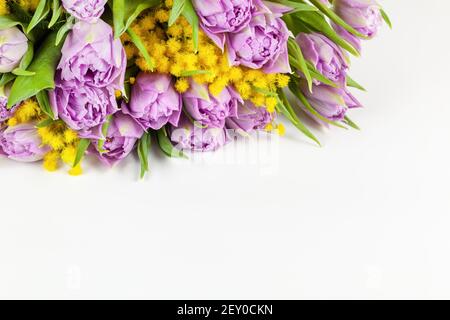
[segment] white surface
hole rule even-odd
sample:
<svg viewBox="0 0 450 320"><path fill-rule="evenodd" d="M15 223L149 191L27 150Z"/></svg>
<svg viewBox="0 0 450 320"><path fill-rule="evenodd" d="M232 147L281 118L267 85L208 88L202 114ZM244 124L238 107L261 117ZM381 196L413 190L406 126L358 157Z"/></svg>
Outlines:
<svg viewBox="0 0 450 320"><path fill-rule="evenodd" d="M450 298L450 216L449 183L450 145L449 63L448 18L450 3L444 0L412 1L382 1L395 24L393 32L385 29L375 41L366 44L363 58L355 62L351 75L369 89L369 93L357 93L366 108L352 113L352 117L364 129L360 132L335 129L319 132L324 148L315 147L290 128L287 137L281 140L269 171L260 171L260 166L248 164L217 164L209 160L233 156L233 146L197 162L170 160L152 155L152 175L143 182L137 182L138 162L130 161L113 171L88 166L84 176L75 179L63 173L48 174L37 165L24 165L0 159L0 297L7 298L403 298Z"/></svg>

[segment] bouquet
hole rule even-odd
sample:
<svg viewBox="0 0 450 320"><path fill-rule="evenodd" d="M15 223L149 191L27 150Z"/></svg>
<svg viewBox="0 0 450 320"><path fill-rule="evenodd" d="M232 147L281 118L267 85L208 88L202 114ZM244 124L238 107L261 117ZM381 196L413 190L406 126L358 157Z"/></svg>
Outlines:
<svg viewBox="0 0 450 320"><path fill-rule="evenodd" d="M43 161L44 168L52 172L66 165L71 175L82 174L81 162L86 155L96 156L104 165L113 166L134 152L139 155L142 177L148 171L149 151L153 145L169 157L185 157L186 151L194 152L213 151L225 145L235 135L246 137L259 129L284 135L282 120L287 120L313 141L320 143L305 124L301 113L326 126L358 127L348 116L349 110L362 106L349 91L349 87L364 89L349 76L350 55L360 56L362 41L373 38L384 21L390 26L389 18L375 0L143 0L0 0L0 155L21 162Z"/></svg>

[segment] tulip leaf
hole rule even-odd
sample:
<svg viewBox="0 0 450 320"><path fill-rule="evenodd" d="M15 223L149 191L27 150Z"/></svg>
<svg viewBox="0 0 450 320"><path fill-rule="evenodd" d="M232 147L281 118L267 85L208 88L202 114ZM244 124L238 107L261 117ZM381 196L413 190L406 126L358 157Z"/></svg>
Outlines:
<svg viewBox="0 0 450 320"><path fill-rule="evenodd" d="M91 142L89 139L83 139L85 138L81 139L80 140L78 144L76 156L74 162L73 167L75 167L80 164Z"/></svg>
<svg viewBox="0 0 450 320"><path fill-rule="evenodd" d="M184 8L182 14L187 20L189 22L193 29L193 38L194 48L196 52L198 51L199 41L198 39L199 35L199 19L195 10L192 4L191 0L185 0L185 3Z"/></svg>
<svg viewBox="0 0 450 320"><path fill-rule="evenodd" d="M140 37L130 28L126 31L130 37L132 41L144 58L151 72L152 71L153 71L155 65L153 60L151 56L149 54L145 45L142 41Z"/></svg>
<svg viewBox="0 0 450 320"><path fill-rule="evenodd" d="M27 25L19 21L14 17L9 15L4 15L6 16L0 16L0 30L8 29L9 28L20 25L23 28L27 27L25 26Z"/></svg>
<svg viewBox="0 0 450 320"><path fill-rule="evenodd" d="M165 128L163 128L158 131L157 132L157 138L159 146L163 153L169 157L176 158L183 158L187 159L187 157L182 151L175 148L169 138L167 132Z"/></svg>
<svg viewBox="0 0 450 320"><path fill-rule="evenodd" d="M11 107L25 100L34 96L40 92L47 89L53 89L55 85L54 80L57 65L61 56L61 46L55 46L56 33L54 32L47 37L38 51L36 57L30 65L27 71L35 72L35 75L31 76L18 76L12 86L8 102L8 107Z"/></svg>
<svg viewBox="0 0 450 320"><path fill-rule="evenodd" d="M148 156L151 145L151 135L148 133L146 131L139 141L138 144L137 150L141 165L141 169L140 176L142 180L145 176L145 174L149 171L149 167Z"/></svg>
<svg viewBox="0 0 450 320"><path fill-rule="evenodd" d="M349 52L355 56L360 56L359 52L348 42L338 35L335 30L331 27L323 15L319 12L314 12L306 11L296 15L291 15L292 19L292 24L295 25L300 24L305 26L309 31L313 31L321 33L341 47Z"/></svg>
<svg viewBox="0 0 450 320"><path fill-rule="evenodd" d="M102 129L101 129L104 139L99 139L97 144L97 148L100 153L104 153L107 152L104 148L109 128L110 128L112 117L113 116L109 115L106 120L102 126Z"/></svg>
<svg viewBox="0 0 450 320"><path fill-rule="evenodd" d="M67 34L72 28L75 22L75 18L72 16L70 16L64 24L58 31L56 35L55 44L57 46L59 46L65 38Z"/></svg>
<svg viewBox="0 0 450 320"><path fill-rule="evenodd" d="M311 62L307 61L306 62L306 63L308 66L309 71L312 77L322 83L325 84L329 85L329 86L337 88L338 86L337 84L327 78L319 72Z"/></svg>
<svg viewBox="0 0 450 320"><path fill-rule="evenodd" d="M346 115L344 119L344 123L345 123L352 128L357 130L361 130L360 127L347 116Z"/></svg>
<svg viewBox="0 0 450 320"><path fill-rule="evenodd" d="M211 74L211 72L207 70L189 70L181 72L180 76L183 77L191 77L196 75L207 74Z"/></svg>
<svg viewBox="0 0 450 320"><path fill-rule="evenodd" d="M158 0L112 0L113 21L115 38L119 38L123 33L127 31L135 19L145 10L154 6L158 5L162 1Z"/></svg>
<svg viewBox="0 0 450 320"><path fill-rule="evenodd" d="M355 36L365 39L367 37L356 30L352 27L340 17L331 9L325 4L320 0L310 0L311 3L315 6L332 21L346 30Z"/></svg>
<svg viewBox="0 0 450 320"><path fill-rule="evenodd" d="M284 14L285 15L287 15L299 12L308 11L315 11L319 10L315 7L311 5L306 3L302 3L286 0L277 0L273 1L289 7L294 9Z"/></svg>
<svg viewBox="0 0 450 320"><path fill-rule="evenodd" d="M347 75L347 86L352 87L358 89L362 91L366 91L366 89L357 82L351 78L351 77Z"/></svg>
<svg viewBox="0 0 450 320"><path fill-rule="evenodd" d="M12 72L14 75L21 76L19 75L28 76L35 75L35 72L29 71L26 70L32 61L34 56L34 48L33 44L29 42L27 51L21 61L19 67L13 70Z"/></svg>
<svg viewBox="0 0 450 320"><path fill-rule="evenodd" d="M35 12L27 28L27 33L29 33L49 14L50 10L49 6L47 6L47 0L40 0Z"/></svg>
<svg viewBox="0 0 450 320"><path fill-rule="evenodd" d="M293 57L298 63L299 71L301 71L305 77L307 81L310 92L312 89L312 85L313 83L311 75L307 66L306 61L300 48L295 39L289 37L288 42L288 46L289 54L293 56Z"/></svg>
<svg viewBox="0 0 450 320"><path fill-rule="evenodd" d="M380 9L381 14L384 20L391 30L393 28L392 23L388 15L384 9Z"/></svg>
<svg viewBox="0 0 450 320"><path fill-rule="evenodd" d="M17 76L11 73L4 73L6 74L2 74L0 78L0 87L2 87L14 80L16 77Z"/></svg>
<svg viewBox="0 0 450 320"><path fill-rule="evenodd" d="M169 27L173 25L180 16L185 8L186 0L174 0L172 9L170 13L168 25L169 25Z"/></svg>
<svg viewBox="0 0 450 320"><path fill-rule="evenodd" d="M59 19L63 11L63 9L59 2L59 0L53 0L52 5L52 17L49 23L48 28L50 28L54 26L54 25Z"/></svg>
<svg viewBox="0 0 450 320"><path fill-rule="evenodd" d="M314 141L320 146L322 146L320 142L314 135L301 121L295 112L293 108L287 98L285 94L282 90L279 90L278 97L279 95L279 101L277 105L277 109L287 117L295 127L307 137Z"/></svg>
<svg viewBox="0 0 450 320"><path fill-rule="evenodd" d="M41 91L36 95L36 98L41 109L43 113L47 115L49 118L54 120L55 118L55 116L52 109L49 101L48 92L45 90Z"/></svg>
<svg viewBox="0 0 450 320"><path fill-rule="evenodd" d="M46 119L40 122L36 125L36 128L44 128L50 126L54 121L53 119L49 118Z"/></svg>

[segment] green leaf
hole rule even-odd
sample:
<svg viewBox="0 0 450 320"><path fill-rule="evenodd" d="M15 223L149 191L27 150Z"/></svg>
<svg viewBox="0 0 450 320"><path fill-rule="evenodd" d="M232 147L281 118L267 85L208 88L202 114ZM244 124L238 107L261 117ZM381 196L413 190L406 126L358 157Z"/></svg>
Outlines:
<svg viewBox="0 0 450 320"><path fill-rule="evenodd" d="M321 145L320 141L314 136L314 135L301 121L298 117L283 91L279 89L279 94L280 100L277 106L279 111L281 111L291 122L295 127L307 137L316 142L320 147Z"/></svg>
<svg viewBox="0 0 450 320"><path fill-rule="evenodd" d="M299 71L301 71L305 77L307 81L308 85L310 91L312 91L312 85L313 83L311 75L307 66L306 61L300 48L295 39L289 37L288 42L288 48L290 56L292 54L293 58L298 62Z"/></svg>
<svg viewBox="0 0 450 320"><path fill-rule="evenodd" d="M114 28L115 38L119 38L123 33L127 31L133 22L144 10L156 6L162 2L159 0L112 0L113 22Z"/></svg>
<svg viewBox="0 0 450 320"><path fill-rule="evenodd" d="M65 38L67 34L72 28L75 22L75 18L72 16L70 16L64 24L58 31L56 35L55 44L57 46L58 46L62 43Z"/></svg>
<svg viewBox="0 0 450 320"><path fill-rule="evenodd" d="M54 121L53 119L49 118L47 119L46 119L38 123L35 127L38 128L42 128L50 126Z"/></svg>
<svg viewBox="0 0 450 320"><path fill-rule="evenodd" d="M15 26L20 25L25 29L26 24L23 23L17 20L17 18L9 15L5 15L7 16L0 16L0 30L2 30L10 28Z"/></svg>
<svg viewBox="0 0 450 320"><path fill-rule="evenodd" d="M314 5L332 21L346 30L355 36L365 39L367 37L356 30L352 27L340 17L329 7L325 4L321 2L323 0L310 0L310 2Z"/></svg>
<svg viewBox="0 0 450 320"><path fill-rule="evenodd" d="M63 9L59 2L59 0L53 0L52 5L52 17L49 23L48 28L52 28L56 23L59 19L63 11Z"/></svg>
<svg viewBox="0 0 450 320"><path fill-rule="evenodd" d="M11 73L4 73L6 74L2 74L0 78L0 87L2 87L14 80L16 77L17 76Z"/></svg>
<svg viewBox="0 0 450 320"><path fill-rule="evenodd" d="M338 35L335 30L331 27L323 15L319 12L312 12L307 11L291 16L292 20L292 25L296 25L298 24L305 25L311 31L319 32L323 34L338 45L349 52L355 56L360 56L359 52L348 42Z"/></svg>
<svg viewBox="0 0 450 320"><path fill-rule="evenodd" d="M187 70L189 71L184 71L179 75L182 77L191 77L196 75L205 74L211 74L211 72L207 70Z"/></svg>
<svg viewBox="0 0 450 320"><path fill-rule="evenodd" d="M181 151L175 148L172 143L168 137L167 132L165 128L163 128L158 131L157 132L157 138L159 146L163 153L169 157L176 158L183 158L187 159L187 156Z"/></svg>
<svg viewBox="0 0 450 320"><path fill-rule="evenodd" d="M194 48L197 53L198 50L199 42L198 38L199 34L199 20L195 10L192 4L191 0L185 0L185 3L184 8L182 14L187 20L189 22L193 29L193 36Z"/></svg>
<svg viewBox="0 0 450 320"><path fill-rule="evenodd" d="M171 26L175 23L178 18L179 18L183 11L186 3L186 0L174 0L173 2L173 6L171 11L170 14L168 25Z"/></svg>
<svg viewBox="0 0 450 320"><path fill-rule="evenodd" d="M149 171L149 165L148 156L151 144L151 137L149 133L145 132L144 134L139 141L138 144L137 150L141 165L141 170L140 175L141 179L144 178L145 174Z"/></svg>
<svg viewBox="0 0 450 320"><path fill-rule="evenodd" d="M8 107L11 107L25 100L34 96L44 89L53 89L55 85L54 80L56 67L61 57L61 46L55 46L56 33L53 33L48 36L36 55L36 57L27 70L36 73L32 76L20 76L15 80L11 90L8 102Z"/></svg>
<svg viewBox="0 0 450 320"><path fill-rule="evenodd" d="M48 92L45 90L44 90L37 93L36 98L40 107L44 114L46 114L49 118L54 120L55 118L55 116L52 109L49 101Z"/></svg>
<svg viewBox="0 0 450 320"><path fill-rule="evenodd" d="M381 13L384 20L391 30L393 27L392 23L388 15L384 9L381 9Z"/></svg>
<svg viewBox="0 0 450 320"><path fill-rule="evenodd" d="M105 139L100 139L98 140L97 149L98 149L100 153L104 153L107 151L103 149L106 141L106 139L111 122L112 116L110 116L112 115L108 116L105 122L102 126L102 134Z"/></svg>
<svg viewBox="0 0 450 320"><path fill-rule="evenodd" d="M354 80L349 76L347 74L347 86L359 89L359 90L366 91L366 89Z"/></svg>
<svg viewBox="0 0 450 320"><path fill-rule="evenodd" d="M149 54L145 45L140 38L130 27L127 31L132 41L138 49L140 53L141 53L149 67L152 72L153 70L155 65L153 60L151 56Z"/></svg>
<svg viewBox="0 0 450 320"><path fill-rule="evenodd" d="M78 146L76 155L73 167L76 167L82 160L91 142L89 139L80 139Z"/></svg>
<svg viewBox="0 0 450 320"><path fill-rule="evenodd" d="M20 63L19 67L12 71L12 73L19 76L19 75L28 76L35 75L35 72L28 71L26 70L32 61L34 56L34 49L33 45L30 41L28 44L28 48L26 53L22 59Z"/></svg>
<svg viewBox="0 0 450 320"><path fill-rule="evenodd" d="M29 33L39 24L42 20L46 18L50 11L50 9L47 5L47 0L40 0L40 1L32 18L27 28L27 33Z"/></svg>
<svg viewBox="0 0 450 320"><path fill-rule="evenodd" d="M344 123L345 123L354 129L359 130L360 130L360 127L355 123L347 116L345 116L345 118Z"/></svg>

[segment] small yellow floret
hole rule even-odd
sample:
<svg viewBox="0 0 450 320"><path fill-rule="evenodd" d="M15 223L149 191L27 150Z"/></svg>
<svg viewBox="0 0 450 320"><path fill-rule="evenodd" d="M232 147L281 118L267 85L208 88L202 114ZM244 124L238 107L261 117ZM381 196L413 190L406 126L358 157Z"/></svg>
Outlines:
<svg viewBox="0 0 450 320"><path fill-rule="evenodd" d="M179 92L182 93L186 92L189 88L190 87L189 84L188 80L185 78L180 78L182 79L178 79L175 85L175 89Z"/></svg>

